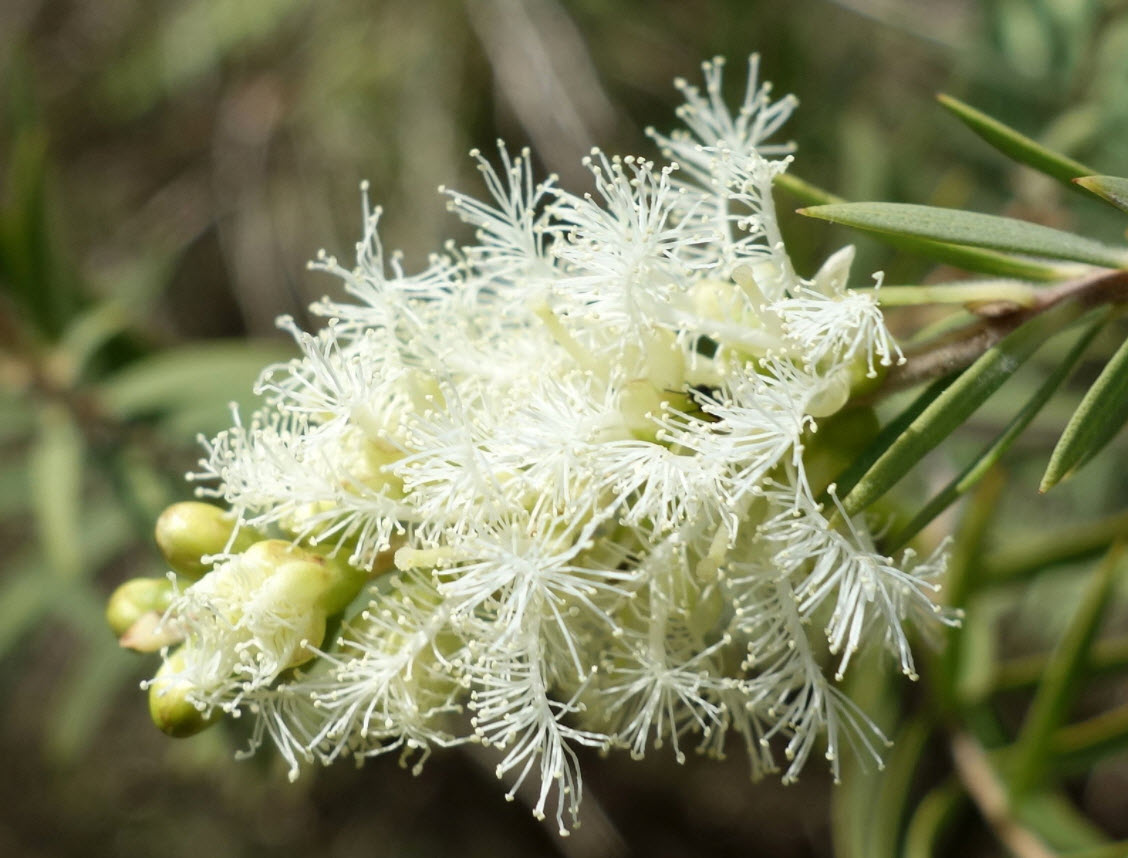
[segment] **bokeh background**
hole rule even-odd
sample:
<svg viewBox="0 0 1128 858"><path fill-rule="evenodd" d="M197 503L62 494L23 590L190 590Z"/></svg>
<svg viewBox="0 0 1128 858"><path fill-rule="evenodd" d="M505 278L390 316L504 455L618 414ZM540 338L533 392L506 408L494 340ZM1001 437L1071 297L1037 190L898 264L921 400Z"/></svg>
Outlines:
<svg viewBox="0 0 1128 858"><path fill-rule="evenodd" d="M182 476L196 461L196 433L212 434L229 422L228 401L247 403L258 368L291 352L273 324L280 313L306 320L305 307L337 284L305 268L320 247L347 257L360 232L360 179L384 208L384 243L402 250L409 271L458 231L435 187L479 188L468 149L532 146L539 167L576 189L589 182L579 160L595 144L612 153L656 155L642 130L674 127L675 76L698 79L701 59L726 55L733 99L742 92L746 56L759 52L764 76L802 103L787 132L798 145L797 175L850 199L906 200L1008 213L1113 239L1119 232L1088 203L1066 204L1063 190L995 154L936 106L933 95L946 90L1108 173L1128 173L1128 4L1106 0L841 0L623 0L337 0L2 0L0 18L0 854L7 856L425 856L824 856L832 854L831 786L816 764L798 786L750 783L738 748L726 762L585 757L587 824L566 841L555 837L518 802L504 803L489 758L472 751L438 753L415 779L391 759L309 773L292 785L269 753L241 763L231 759L244 740L237 723L180 743L152 729L138 684L154 663L120 650L102 620L103 599L121 580L164 570L149 533L162 506L191 495ZM1127 838L1124 805L1107 797L1128 791L1128 775L1115 768L1082 774L1074 791L1085 812L1112 834ZM789 247L804 273L847 235L788 218ZM853 237L863 254L856 271L885 267L891 282L913 282L930 267ZM1114 467L1063 502L1093 514L1128 502ZM961 855L999 848L971 832ZM1012 623L1019 639L1042 620Z"/></svg>

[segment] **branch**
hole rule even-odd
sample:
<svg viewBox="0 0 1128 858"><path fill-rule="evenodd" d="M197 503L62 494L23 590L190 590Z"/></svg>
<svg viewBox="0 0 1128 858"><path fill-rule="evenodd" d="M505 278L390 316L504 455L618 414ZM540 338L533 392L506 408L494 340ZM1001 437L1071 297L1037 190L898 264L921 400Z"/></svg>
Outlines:
<svg viewBox="0 0 1128 858"><path fill-rule="evenodd" d="M879 389L882 395L963 369L970 365L981 355L1027 321L1061 303L1074 301L1086 308L1128 302L1128 270L1101 270L1093 274L1038 290L1032 307L1022 307L1006 302L996 302L975 308L983 319L929 344L925 350L909 355L905 363L890 370Z"/></svg>
<svg viewBox="0 0 1128 858"><path fill-rule="evenodd" d="M1039 837L1025 827L1013 816L1005 788L998 779L983 749L976 740L966 733L957 733L951 737L951 750L957 773L968 794L998 839L1015 858L1055 858L1054 854Z"/></svg>

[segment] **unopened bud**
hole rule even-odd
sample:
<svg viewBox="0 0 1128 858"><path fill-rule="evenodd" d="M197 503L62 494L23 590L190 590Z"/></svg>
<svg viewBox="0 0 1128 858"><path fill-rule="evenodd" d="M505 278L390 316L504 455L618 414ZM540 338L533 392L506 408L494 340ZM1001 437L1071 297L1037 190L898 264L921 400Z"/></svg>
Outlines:
<svg viewBox="0 0 1128 858"><path fill-rule="evenodd" d="M212 569L212 564L203 561L203 557L230 550L236 552L250 545L255 537L250 533L241 533L232 546L227 548L237 522L230 513L218 507L199 502L181 502L167 507L158 520L155 535L158 546L173 571L195 581Z"/></svg>
<svg viewBox="0 0 1128 858"><path fill-rule="evenodd" d="M150 714L154 724L167 735L179 738L195 735L205 729L217 720L216 712L206 714L189 698L196 687L181 675L185 666L184 647L167 658L148 687Z"/></svg>
<svg viewBox="0 0 1128 858"><path fill-rule="evenodd" d="M155 611L150 611L137 619L119 639L120 646L142 653L157 652L167 646L181 642L184 638L183 631L175 620Z"/></svg>
<svg viewBox="0 0 1128 858"><path fill-rule="evenodd" d="M159 578L136 578L123 583L112 593L107 603L105 614L106 620L114 634L120 638L142 617L148 614L162 615L170 604L173 590L170 580Z"/></svg>
<svg viewBox="0 0 1128 858"><path fill-rule="evenodd" d="M293 604L307 604L311 611L323 611L327 616L339 612L355 597L367 579L367 573L353 567L340 558L327 556L292 544L284 540L263 540L254 544L243 553L241 559L243 568L258 568L262 585L277 593L281 600Z"/></svg>

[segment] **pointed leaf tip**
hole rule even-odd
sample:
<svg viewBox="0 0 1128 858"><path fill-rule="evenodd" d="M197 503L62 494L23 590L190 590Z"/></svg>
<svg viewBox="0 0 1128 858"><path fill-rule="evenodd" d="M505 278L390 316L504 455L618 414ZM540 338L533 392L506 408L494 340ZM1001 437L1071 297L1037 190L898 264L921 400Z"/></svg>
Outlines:
<svg viewBox="0 0 1128 858"><path fill-rule="evenodd" d="M1092 173L1091 169L1064 154L1052 150L998 120L950 95L939 93L937 99L941 105L989 144L1008 157L1054 178L1072 188L1071 182L1074 178Z"/></svg>
<svg viewBox="0 0 1128 858"><path fill-rule="evenodd" d="M1052 454L1039 489L1043 493L1071 476L1103 449L1119 432L1128 421L1128 340L1126 340L1109 361L1081 401L1062 434Z"/></svg>
<svg viewBox="0 0 1128 858"><path fill-rule="evenodd" d="M1073 179L1074 184L1099 197L1122 211L1128 211L1128 178L1096 175L1089 175Z"/></svg>

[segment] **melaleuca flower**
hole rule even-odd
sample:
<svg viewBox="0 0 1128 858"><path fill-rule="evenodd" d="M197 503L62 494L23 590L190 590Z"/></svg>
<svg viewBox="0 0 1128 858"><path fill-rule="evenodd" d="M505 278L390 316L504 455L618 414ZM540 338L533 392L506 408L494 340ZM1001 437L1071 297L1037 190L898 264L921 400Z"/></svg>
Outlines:
<svg viewBox="0 0 1128 858"><path fill-rule="evenodd" d="M870 640L889 649L907 675L916 673L903 624L910 618L944 617L933 604L943 554L921 561L880 555L866 521L843 514L820 464L839 442L819 428L849 404L854 387L901 358L871 291L850 291L851 247L834 254L810 280L797 275L780 237L771 182L789 166L791 147L770 142L794 107L792 98L772 102L752 60L745 99L733 114L720 99L721 62L705 64L705 95L685 84L684 131L654 136L669 163L591 153L594 193L578 195L533 178L528 156L499 149L500 169L473 152L489 192L485 201L449 190L450 209L475 229L475 244L436 255L421 273L408 275L378 239L379 210L365 205L365 233L352 268L324 254L312 267L343 279L347 300L324 299L313 308L329 322L313 335L284 320L303 356L263 372L261 410L209 442L196 479L231 509L241 527L273 539L200 560L215 567L175 596L163 620L184 638L153 686L202 725L221 711L255 717L255 744L271 737L296 773L304 762L400 751L424 760L432 747L474 740L496 749L510 788L536 781L536 815L575 816L582 789L576 747L623 748L638 757L654 746L722 754L727 733L742 736L755 772L773 769L780 749L792 780L821 741L836 778L844 743L875 759L882 735L836 685L856 652ZM335 570L335 584L307 575L314 568Z"/></svg>

